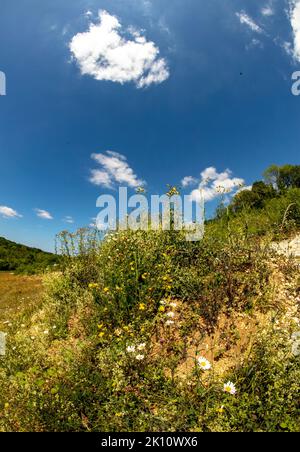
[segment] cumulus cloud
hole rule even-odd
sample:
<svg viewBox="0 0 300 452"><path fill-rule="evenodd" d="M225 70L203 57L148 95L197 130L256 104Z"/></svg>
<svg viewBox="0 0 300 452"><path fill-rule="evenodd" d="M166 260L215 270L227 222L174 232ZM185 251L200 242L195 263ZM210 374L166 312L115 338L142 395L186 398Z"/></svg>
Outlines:
<svg viewBox="0 0 300 452"><path fill-rule="evenodd" d="M300 0L290 0L290 8L289 15L292 29L293 33L293 57L294 57L296 61L300 61Z"/></svg>
<svg viewBox="0 0 300 452"><path fill-rule="evenodd" d="M238 18L241 24L243 24L250 28L253 32L260 33L260 34L264 32L263 31L261 27L257 24L255 22L245 11L240 11L242 12L237 12L236 15Z"/></svg>
<svg viewBox="0 0 300 452"><path fill-rule="evenodd" d="M135 189L145 183L141 180L140 180L129 165L125 156L113 151L106 151L105 153L93 154L91 157L100 165L100 169L93 169L91 172L90 182L97 186L101 186L112 189L115 184L124 184Z"/></svg>
<svg viewBox="0 0 300 452"><path fill-rule="evenodd" d="M47 220L53 220L53 218L51 214L47 211L42 209L35 209L36 214L39 218Z"/></svg>
<svg viewBox="0 0 300 452"><path fill-rule="evenodd" d="M4 206L0 206L0 215L4 218L21 218L22 216L15 210L10 207Z"/></svg>
<svg viewBox="0 0 300 452"><path fill-rule="evenodd" d="M224 194L229 195L235 194L241 187L245 185L245 181L241 178L233 177L232 172L228 169L223 172L219 173L215 167L208 167L201 173L199 183L199 188L192 191L191 194L191 199L197 201L201 199L201 195L204 199L204 201L211 201L219 196Z"/></svg>
<svg viewBox="0 0 300 452"><path fill-rule="evenodd" d="M181 182L182 187L185 188L190 186L195 185L198 183L198 179L195 178L191 176L187 176L183 178Z"/></svg>
<svg viewBox="0 0 300 452"><path fill-rule="evenodd" d="M117 17L110 14L103 10L99 10L99 23L90 23L88 31L76 34L72 39L69 45L70 50L80 69L83 75L90 75L95 79L101 81L110 81L123 84L129 82L135 83L138 88L148 87L152 84L158 84L163 82L168 79L170 74L166 60L159 57L159 48L151 41L147 41L141 30L137 30L132 27L124 31L120 22Z"/></svg>
<svg viewBox="0 0 300 452"><path fill-rule="evenodd" d="M253 187L254 186L250 185L248 186L243 186L236 191L236 194L241 192L244 191L251 191Z"/></svg>

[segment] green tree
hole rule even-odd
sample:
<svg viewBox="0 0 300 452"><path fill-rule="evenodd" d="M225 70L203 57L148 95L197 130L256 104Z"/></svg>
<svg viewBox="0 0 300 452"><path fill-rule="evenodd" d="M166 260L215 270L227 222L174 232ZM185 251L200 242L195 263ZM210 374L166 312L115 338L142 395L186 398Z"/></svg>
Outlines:
<svg viewBox="0 0 300 452"><path fill-rule="evenodd" d="M266 182L276 188L280 191L286 190L290 188L300 188L300 165L284 165L282 166L272 165L265 171L264 176Z"/></svg>
<svg viewBox="0 0 300 452"><path fill-rule="evenodd" d="M264 207L266 201L273 198L277 196L277 192L272 185L269 185L262 181L259 181L254 183L251 190L243 190L236 194L231 204L231 210L235 213L240 211L244 209L260 209Z"/></svg>

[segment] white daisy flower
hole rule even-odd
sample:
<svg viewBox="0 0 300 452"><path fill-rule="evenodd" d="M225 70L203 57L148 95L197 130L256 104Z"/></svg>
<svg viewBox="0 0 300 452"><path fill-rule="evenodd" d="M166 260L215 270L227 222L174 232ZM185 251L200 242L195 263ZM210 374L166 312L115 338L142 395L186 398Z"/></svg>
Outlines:
<svg viewBox="0 0 300 452"><path fill-rule="evenodd" d="M141 351L145 349L146 347L146 343L141 343L143 344L139 344L137 347L138 350Z"/></svg>
<svg viewBox="0 0 300 452"><path fill-rule="evenodd" d="M232 395L235 395L237 391L235 385L231 382L230 381L224 384L224 392L228 393Z"/></svg>
<svg viewBox="0 0 300 452"><path fill-rule="evenodd" d="M166 317L173 318L175 317L175 313L173 312L168 312L166 315L168 316Z"/></svg>
<svg viewBox="0 0 300 452"><path fill-rule="evenodd" d="M210 370L212 366L211 365L211 364L207 359L203 357L199 357L197 360L198 366L204 371Z"/></svg>
<svg viewBox="0 0 300 452"><path fill-rule="evenodd" d="M135 346L128 346L126 350L128 353L134 353L136 349Z"/></svg>
<svg viewBox="0 0 300 452"><path fill-rule="evenodd" d="M177 306L177 303L176 302L172 302L171 304L170 302L170 306L174 308L178 307Z"/></svg>
<svg viewBox="0 0 300 452"><path fill-rule="evenodd" d="M166 321L166 325L169 326L171 326L175 324L175 322L171 320L167 320L169 321Z"/></svg>
<svg viewBox="0 0 300 452"><path fill-rule="evenodd" d="M137 355L136 358L136 360L140 361L144 360L145 356L143 355Z"/></svg>
<svg viewBox="0 0 300 452"><path fill-rule="evenodd" d="M167 304L166 300L161 300L160 303L163 307L164 306Z"/></svg>
<svg viewBox="0 0 300 452"><path fill-rule="evenodd" d="M48 329L47 331L46 329L43 333L43 334L48 335L49 333Z"/></svg>

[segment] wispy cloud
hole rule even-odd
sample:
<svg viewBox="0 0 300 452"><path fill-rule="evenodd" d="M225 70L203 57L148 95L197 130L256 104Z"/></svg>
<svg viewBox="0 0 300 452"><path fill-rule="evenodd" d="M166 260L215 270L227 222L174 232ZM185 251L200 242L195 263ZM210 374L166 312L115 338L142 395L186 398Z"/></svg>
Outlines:
<svg viewBox="0 0 300 452"><path fill-rule="evenodd" d="M87 10L84 12L84 16L87 18L89 18L93 16L93 14L91 10Z"/></svg>
<svg viewBox="0 0 300 452"><path fill-rule="evenodd" d="M93 169L91 172L90 182L91 182L95 185L102 186L108 188L112 188L116 184L124 184L130 187L135 188L142 186L144 182L140 180L133 170L129 165L125 156L113 151L107 151L104 153L94 154L93 153L91 157L100 165L101 169Z"/></svg>
<svg viewBox="0 0 300 452"><path fill-rule="evenodd" d="M70 224L74 224L74 220L73 217L69 216L65 216L63 219L64 222Z"/></svg>
<svg viewBox="0 0 300 452"><path fill-rule="evenodd" d="M198 180L193 177L193 184L196 180L199 185L198 189L193 190L190 195L192 200L200 200L202 196L206 202L213 200L219 196L224 194L229 195L235 194L240 188L246 184L243 178L233 177L231 170L227 169L223 172L219 173L215 167L209 167L202 171ZM186 179L190 180L191 175Z"/></svg>
<svg viewBox="0 0 300 452"><path fill-rule="evenodd" d="M22 218L22 214L21 216L17 211L10 207L4 206L0 206L0 215L4 218Z"/></svg>
<svg viewBox="0 0 300 452"><path fill-rule="evenodd" d="M256 34L260 34L272 40L274 44L282 48L286 53L289 56L296 62L300 62L300 0L286 0L287 8L283 6L282 8L289 20L292 32L293 39L290 41L283 39L279 36L274 36L274 32L268 32L258 24L244 10L240 12L235 13L241 24L245 25ZM269 0L260 10L265 25L267 26L267 20L275 14L274 0ZM255 38L247 47L247 49L257 46L264 47L261 41Z"/></svg>
<svg viewBox="0 0 300 452"><path fill-rule="evenodd" d="M53 216L47 211L42 209L34 209L36 213L37 216L42 219L49 220L53 220Z"/></svg>
<svg viewBox="0 0 300 452"><path fill-rule="evenodd" d="M289 16L293 34L293 45L292 52L293 56L296 61L300 61L300 0L290 0L289 5L290 7L289 12ZM290 51L292 47L288 45L287 44L286 49Z"/></svg>
<svg viewBox="0 0 300 452"><path fill-rule="evenodd" d="M242 12L237 12L236 15L238 18L240 22L240 23L245 25L252 30L252 31L260 34L263 33L263 29L244 11L240 11Z"/></svg>
<svg viewBox="0 0 300 452"><path fill-rule="evenodd" d="M110 81L123 84L129 82L135 83L138 88L148 87L152 84L158 84L163 82L168 79L170 74L166 60L159 57L159 48L151 41L147 41L142 30L138 30L132 27L124 31L118 18L103 10L99 10L99 23L91 23L87 32L76 34L72 39L69 45L71 53L79 66L82 74L91 76L95 79L101 81Z"/></svg>
<svg viewBox="0 0 300 452"><path fill-rule="evenodd" d="M267 4L261 9L261 14L268 17L274 15L274 11L272 3L271 2Z"/></svg>

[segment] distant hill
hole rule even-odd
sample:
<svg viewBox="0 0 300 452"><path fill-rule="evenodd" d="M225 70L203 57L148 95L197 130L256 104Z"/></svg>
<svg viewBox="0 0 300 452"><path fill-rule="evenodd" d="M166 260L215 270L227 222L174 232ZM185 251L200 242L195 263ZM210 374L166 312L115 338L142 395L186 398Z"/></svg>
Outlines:
<svg viewBox="0 0 300 452"><path fill-rule="evenodd" d="M53 266L59 262L59 256L38 249L15 243L4 238L0 237L0 271L14 271L20 273L26 273L31 274L40 272L49 267Z"/></svg>

